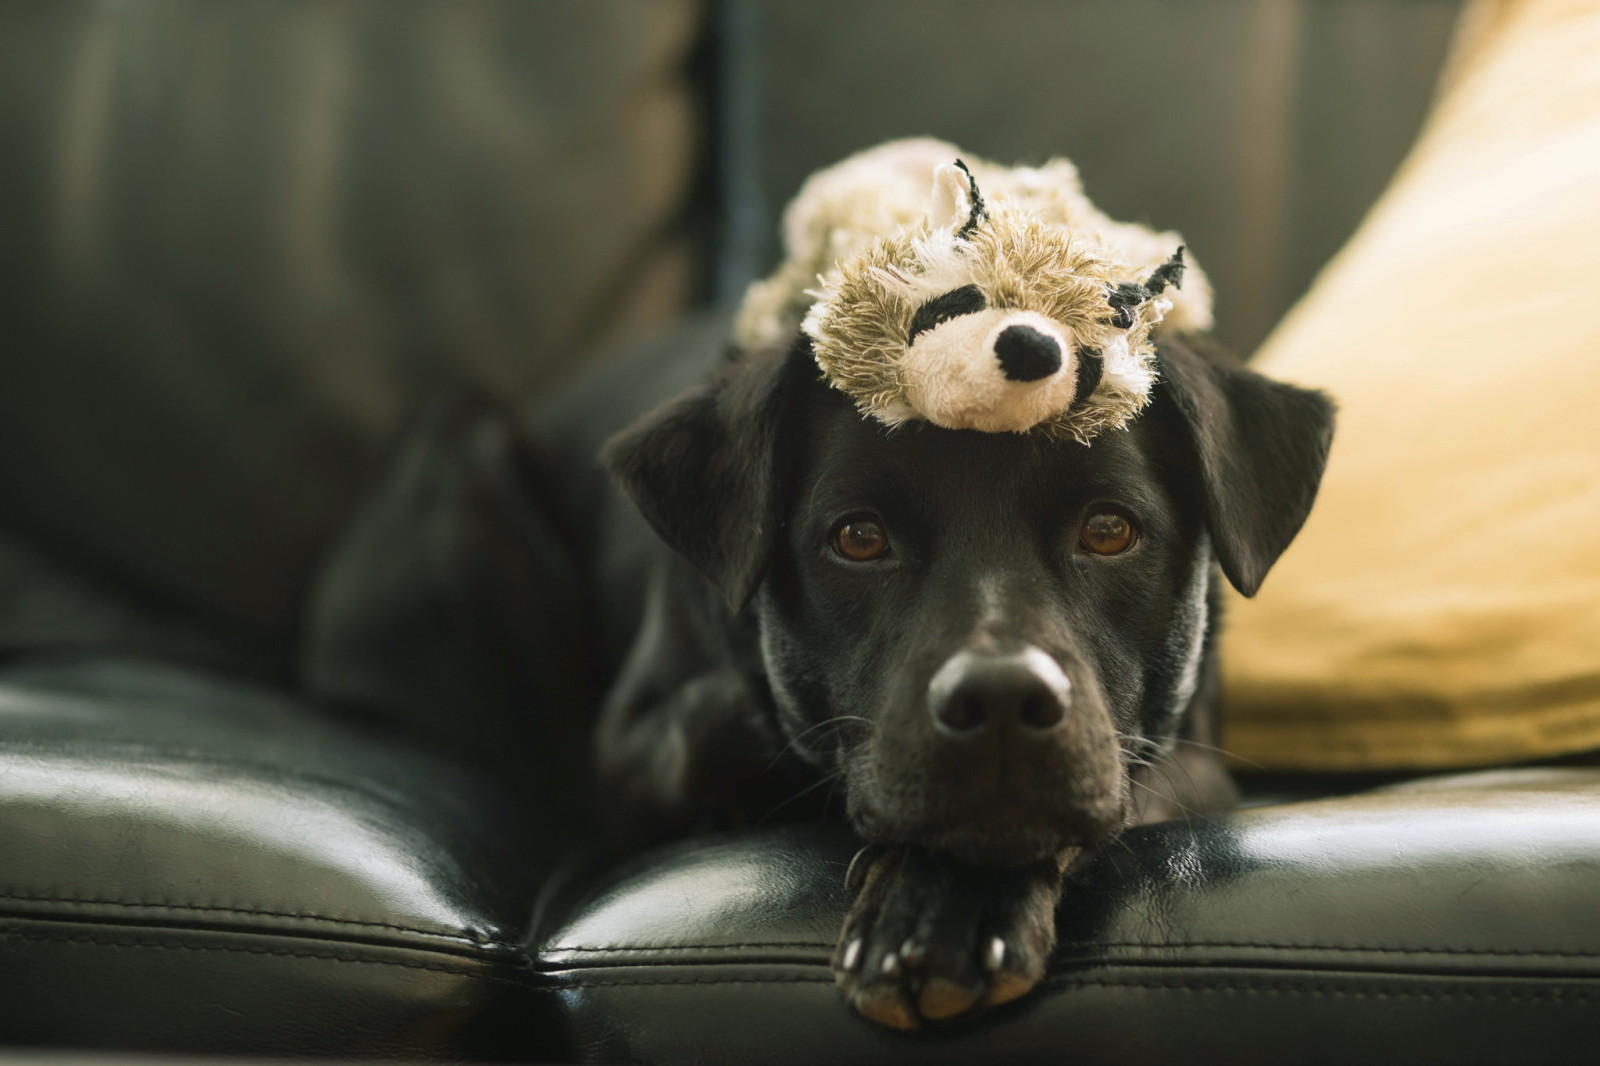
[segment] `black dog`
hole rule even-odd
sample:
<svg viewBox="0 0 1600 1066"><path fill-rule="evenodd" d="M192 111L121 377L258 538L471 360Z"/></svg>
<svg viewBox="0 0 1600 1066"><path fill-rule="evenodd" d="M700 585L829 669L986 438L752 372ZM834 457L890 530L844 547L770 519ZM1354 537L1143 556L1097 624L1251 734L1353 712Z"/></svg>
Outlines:
<svg viewBox="0 0 1600 1066"><path fill-rule="evenodd" d="M859 894L842 932L833 967L851 1002L867 1017L903 1029L1015 998L1041 979L1051 948L1062 872L1082 849L1105 842L1125 826L1230 804L1233 786L1212 755L1217 610L1214 562L1238 590L1251 595L1309 513L1332 434L1332 406L1321 394L1281 384L1202 354L1195 340L1164 339L1154 403L1124 431L1105 433L1089 446L1025 435L944 430L924 423L891 430L861 416L847 397L822 382L803 338L786 350L735 352L710 367L705 333L692 359L658 352L613 367L562 400L543 432L564 454L557 467L580 471L605 434L626 425L604 448L604 461L632 503L583 478L569 496L590 549L616 671L597 732L601 776L626 830L642 840L759 819L810 781L830 783L867 848L848 875Z"/></svg>
<svg viewBox="0 0 1600 1066"><path fill-rule="evenodd" d="M1062 872L1078 853L1132 824L1229 805L1233 788L1214 757L1215 561L1236 588L1252 594L1309 512L1332 433L1332 406L1319 394L1273 382L1202 353L1193 339L1164 339L1153 403L1126 430L1104 433L1088 446L1029 435L878 425L821 380L807 346L724 355L727 322L715 319L597 371L527 425L477 402L447 405L418 421L376 497L360 510L320 580L307 626L303 682L328 700L362 707L529 790L530 814L550 833L586 813L585 736L595 735L604 804L620 838L636 844L788 814L844 812L868 843L847 878L858 894L833 959L838 979L859 1011L904 1029L1017 997L1041 979L1051 948ZM607 693L597 726L579 713ZM603 452L623 491L594 462Z"/></svg>

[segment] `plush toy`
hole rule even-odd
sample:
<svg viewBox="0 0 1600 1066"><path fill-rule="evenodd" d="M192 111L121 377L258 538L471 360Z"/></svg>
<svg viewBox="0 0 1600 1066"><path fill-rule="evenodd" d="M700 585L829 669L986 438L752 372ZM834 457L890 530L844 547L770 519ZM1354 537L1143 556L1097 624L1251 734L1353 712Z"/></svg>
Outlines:
<svg viewBox="0 0 1600 1066"><path fill-rule="evenodd" d="M1211 326L1210 285L1185 254L1179 236L1111 220L1087 201L1074 165L1060 158L1036 168L1009 168L970 157L943 141L918 139L893 142L865 151L810 177L784 215L786 259L771 277L750 286L736 321L736 340L744 348L781 342L803 329L826 379L852 397L863 413L890 426L921 419L946 428L1043 433L1088 442L1097 432L1122 426L1148 402L1155 377L1153 333L1156 329L1205 330Z"/></svg>

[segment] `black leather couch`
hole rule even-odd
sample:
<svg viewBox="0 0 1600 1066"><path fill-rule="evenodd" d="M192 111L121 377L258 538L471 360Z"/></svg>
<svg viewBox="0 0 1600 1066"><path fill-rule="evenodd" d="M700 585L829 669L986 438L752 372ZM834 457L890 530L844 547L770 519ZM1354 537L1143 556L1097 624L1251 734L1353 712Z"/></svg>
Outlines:
<svg viewBox="0 0 1600 1066"><path fill-rule="evenodd" d="M1592 1062L1600 1030L1600 918L1600 771L1579 767L1523 768L1418 780L1330 798L1277 802L1134 830L1074 878L1060 912L1062 946L1043 990L981 1021L914 1038L880 1031L845 1010L825 963L847 902L841 879L856 843L837 827L801 824L687 842L589 878L555 868L564 832L445 761L240 682L149 662L56 654L13 658L0 673L0 998L4 1043L165 1052L597 1062L968 1062L1471 1063Z"/></svg>
<svg viewBox="0 0 1600 1066"><path fill-rule="evenodd" d="M997 30L875 7L837 51L825 93L812 86L822 39L852 5L728 4L703 24L687 2L620 19L597 3L396 6L207 4L57 6L0 10L8 207L0 304L13 335L0 413L0 1046L279 1056L614 1062L1593 1062L1600 1042L1600 772L1574 764L1419 779L1256 779L1246 810L1137 829L1075 876L1060 911L1062 947L1043 990L978 1022L912 1038L875 1029L843 1008L826 968L853 842L836 828L801 824L695 841L599 870L583 861L586 828L547 786L562 768L517 727L435 699L424 678L328 676L343 713L293 693L311 559L326 548L409 406L454 383L514 394L550 378L617 321L662 319L687 293L619 309L607 296L639 290L686 254L690 83L718 95L710 127L730 292L771 252L750 244L797 175L845 149L898 133L924 88L871 77L891 54L994 55L989 69L951 64L941 131L1000 158L1068 146L1109 208L1187 230L1235 301L1276 296L1227 320L1258 336L1377 190L1420 116L1455 4L1304 4L1306 69L1323 77L1299 94L1294 174L1323 174L1321 153L1340 152L1335 195L1301 189L1282 203L1319 204L1267 233L1238 223L1260 189L1216 152L1195 99L1245 99L1285 22L1254 3L1080 4L1068 26L1053 2L1015 4L1035 59L1076 47L1076 61L1047 68L1069 88L1113 30L1145 42L1128 109L1169 124L1131 142L1090 113L1009 109L997 124L971 79L1034 76L1046 67L974 43ZM1249 109L1219 124L1245 140L1281 135ZM1192 165L1179 183L1155 166L1158 145L1181 144ZM586 699L533 671L547 706ZM1337 134L1354 129L1383 152L1343 153ZM329 144L352 144L348 172L327 164ZM473 303L454 287L464 275L495 298ZM546 256L532 267L517 249L536 238ZM713 61L685 73L685 57L704 47ZM1200 203L1230 205L1214 217L1186 217ZM1269 47L1227 59L1245 38ZM162 64L182 44L197 62Z"/></svg>

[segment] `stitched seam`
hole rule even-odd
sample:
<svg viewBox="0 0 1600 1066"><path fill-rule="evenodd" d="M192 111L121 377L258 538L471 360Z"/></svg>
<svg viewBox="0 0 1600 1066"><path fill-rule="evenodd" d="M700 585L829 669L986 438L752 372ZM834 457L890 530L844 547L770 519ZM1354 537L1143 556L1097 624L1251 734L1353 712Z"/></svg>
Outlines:
<svg viewBox="0 0 1600 1066"><path fill-rule="evenodd" d="M389 966L477 978L523 987L529 987L521 982L479 970L442 966L435 964L398 960L359 958L346 955L224 945L198 945L135 939L117 939L32 933L16 930L0 930L0 940L12 940L88 944L102 946L233 953L304 959L315 959L352 964Z"/></svg>
<svg viewBox="0 0 1600 1066"><path fill-rule="evenodd" d="M1306 944L1284 944L1265 942L1195 941L1167 943L1103 941L1063 944L1060 950L1065 953L1083 949L1140 949L1157 950L1201 948L1241 948L1387 954L1446 955L1467 955L1477 957L1550 957L1600 959L1600 953L1586 951L1449 948L1374 947ZM809 948L819 950L832 950L833 944L797 942L748 942L710 945L638 945L615 947L593 947L567 946L544 949L541 954L575 953L676 952L709 952L747 948Z"/></svg>
<svg viewBox="0 0 1600 1066"><path fill-rule="evenodd" d="M1575 950L1512 949L1508 950L1463 948L1389 947L1349 946L1263 942L1191 941L1166 944L1146 942L1107 942L1087 942L1066 947L1128 949L1241 948L1387 954L1452 955L1466 955L1480 957L1558 957L1600 959L1600 953Z"/></svg>
<svg viewBox="0 0 1600 1066"><path fill-rule="evenodd" d="M714 951L749 948L802 948L822 950L830 950L834 945L812 942L773 941L769 942L745 942L710 945L669 945L653 946L641 945L610 947L564 946L545 949L547 953L618 953L639 951L662 952Z"/></svg>
<svg viewBox="0 0 1600 1066"><path fill-rule="evenodd" d="M497 947L510 947L501 941L477 937L465 930L450 932L439 929L426 929L391 923L335 917L295 912L185 903L134 901L0 893L0 901L55 903L118 907L135 909L185 910L200 913L213 913L298 919L367 928L377 928L425 936L467 941L477 945Z"/></svg>
<svg viewBox="0 0 1600 1066"><path fill-rule="evenodd" d="M1600 999L1600 992L1586 989L1555 988L1519 990L1490 988L1428 989L1342 989L1328 986L1264 983L1245 984L1228 982L1214 983L1176 981L1124 981L1106 980L1080 981L1058 979L1045 982L1046 988L1106 988L1131 987L1198 992L1213 992L1341 998L1410 999L1497 999L1534 1002L1547 1002L1567 999L1584 1002Z"/></svg>
<svg viewBox="0 0 1600 1066"><path fill-rule="evenodd" d="M1498 989L1424 990L1395 989L1383 990L1342 989L1296 985L1254 984L1208 984L1181 982L1129 981L1086 981L1054 980L1045 983L1047 988L1148 988L1200 993L1235 993L1339 998L1412 999L1491 999L1549 1003L1564 1000L1587 1002L1600 999L1600 993L1579 989L1550 989L1522 992ZM528 986L538 991L561 992L587 988L689 985L790 983L833 984L832 978L816 977L775 976L771 977L581 981L552 986Z"/></svg>
<svg viewBox="0 0 1600 1066"><path fill-rule="evenodd" d="M699 979L693 978L632 980L579 981L554 985L529 986L541 991L562 992L585 988L666 986L671 985L763 984L822 984L831 985L835 983L831 976L806 977L796 976L774 976L770 977L728 977Z"/></svg>

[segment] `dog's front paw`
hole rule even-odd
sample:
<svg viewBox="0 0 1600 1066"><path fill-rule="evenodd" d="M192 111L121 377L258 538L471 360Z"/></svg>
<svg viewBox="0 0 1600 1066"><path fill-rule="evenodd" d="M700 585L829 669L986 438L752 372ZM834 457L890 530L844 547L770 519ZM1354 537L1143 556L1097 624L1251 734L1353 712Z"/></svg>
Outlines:
<svg viewBox="0 0 1600 1066"><path fill-rule="evenodd" d="M1011 870L982 869L918 849L870 849L857 856L847 880L860 890L831 961L836 980L854 1008L870 1020L904 1031L1012 1000L1030 991L1042 979L1055 939L1054 911L1062 886L1056 863Z"/></svg>

